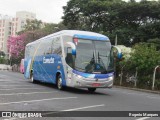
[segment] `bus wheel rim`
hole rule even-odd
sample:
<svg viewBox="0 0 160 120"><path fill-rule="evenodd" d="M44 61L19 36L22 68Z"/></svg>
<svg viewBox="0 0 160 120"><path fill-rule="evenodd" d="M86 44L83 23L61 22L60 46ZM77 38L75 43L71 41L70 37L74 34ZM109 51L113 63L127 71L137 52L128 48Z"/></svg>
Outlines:
<svg viewBox="0 0 160 120"><path fill-rule="evenodd" d="M32 74L31 81L32 83L34 81L33 76Z"/></svg>
<svg viewBox="0 0 160 120"><path fill-rule="evenodd" d="M62 87L62 79L60 77L58 80L58 88L61 89Z"/></svg>

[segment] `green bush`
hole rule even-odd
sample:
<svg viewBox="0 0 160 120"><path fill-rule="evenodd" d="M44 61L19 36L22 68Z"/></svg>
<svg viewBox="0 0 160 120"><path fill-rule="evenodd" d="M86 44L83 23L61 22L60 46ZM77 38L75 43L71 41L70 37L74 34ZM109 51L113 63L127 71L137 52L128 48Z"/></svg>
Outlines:
<svg viewBox="0 0 160 120"><path fill-rule="evenodd" d="M0 58L0 64L9 64L9 60L4 58Z"/></svg>
<svg viewBox="0 0 160 120"><path fill-rule="evenodd" d="M155 82L155 88L156 90L160 90L160 80L157 79Z"/></svg>
<svg viewBox="0 0 160 120"><path fill-rule="evenodd" d="M4 64L5 63L5 59L4 58L0 58L0 64Z"/></svg>
<svg viewBox="0 0 160 120"><path fill-rule="evenodd" d="M138 88L147 89L151 89L152 85L152 77L150 76L140 76L142 77L138 77L137 86Z"/></svg>

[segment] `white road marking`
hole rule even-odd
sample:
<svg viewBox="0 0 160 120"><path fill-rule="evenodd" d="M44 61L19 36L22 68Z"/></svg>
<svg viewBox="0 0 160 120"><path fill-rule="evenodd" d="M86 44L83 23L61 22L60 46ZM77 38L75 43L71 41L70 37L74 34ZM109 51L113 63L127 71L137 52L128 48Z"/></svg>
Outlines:
<svg viewBox="0 0 160 120"><path fill-rule="evenodd" d="M16 120L18 118L10 118L8 119L3 119L6 120ZM20 119L20 118L19 117L19 119ZM22 119L22 118L21 117L21 119Z"/></svg>
<svg viewBox="0 0 160 120"><path fill-rule="evenodd" d="M160 99L160 97L156 96L158 97L154 96L147 96L148 98L155 99Z"/></svg>
<svg viewBox="0 0 160 120"><path fill-rule="evenodd" d="M105 104L100 104L102 105L98 105L88 106L76 108L64 110L60 110L63 111L74 111L78 110L91 108L98 107L105 106Z"/></svg>
<svg viewBox="0 0 160 120"><path fill-rule="evenodd" d="M4 79L6 80L0 80L0 82L10 82L12 80L8 80Z"/></svg>
<svg viewBox="0 0 160 120"><path fill-rule="evenodd" d="M142 95L140 94L127 92L123 92L121 93L128 94L138 95Z"/></svg>
<svg viewBox="0 0 160 120"><path fill-rule="evenodd" d="M151 118L149 117L144 117L136 119L137 120L145 120Z"/></svg>
<svg viewBox="0 0 160 120"><path fill-rule="evenodd" d="M65 97L61 98L53 98L45 99L33 100L25 101L11 102L4 103L0 103L0 105L7 105L14 104L25 103L29 103L38 102L47 101L56 100L60 100L71 99L78 98L76 97Z"/></svg>
<svg viewBox="0 0 160 120"><path fill-rule="evenodd" d="M12 89L0 89L1 90L16 90L23 89L21 90L26 89L45 89L43 88L14 88Z"/></svg>
<svg viewBox="0 0 160 120"><path fill-rule="evenodd" d="M7 75L4 75L0 74L0 77L7 77Z"/></svg>
<svg viewBox="0 0 160 120"><path fill-rule="evenodd" d="M57 112L51 112L45 113L42 115L45 115L57 113L68 111L74 111L79 110L92 108L105 106L105 104L101 104L99 105L95 105L82 107L76 108L71 109L61 110Z"/></svg>
<svg viewBox="0 0 160 120"><path fill-rule="evenodd" d="M23 93L18 93L6 94L0 94L0 96L4 96L17 95L26 95L35 94L44 93L42 94L46 93L50 93L59 92L57 91L53 91L51 92L35 92Z"/></svg>
<svg viewBox="0 0 160 120"><path fill-rule="evenodd" d="M132 92L123 92L121 93L128 94L141 96L144 96L149 95L144 93L145 94L141 93L134 92L136 93Z"/></svg>

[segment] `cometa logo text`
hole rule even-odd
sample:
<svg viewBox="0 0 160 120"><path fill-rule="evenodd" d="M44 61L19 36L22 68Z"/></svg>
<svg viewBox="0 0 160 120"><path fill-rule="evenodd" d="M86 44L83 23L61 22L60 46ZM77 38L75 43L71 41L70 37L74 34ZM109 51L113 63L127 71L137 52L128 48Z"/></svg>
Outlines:
<svg viewBox="0 0 160 120"><path fill-rule="evenodd" d="M43 57L43 63L54 63L54 58L50 57L52 58L47 58Z"/></svg>

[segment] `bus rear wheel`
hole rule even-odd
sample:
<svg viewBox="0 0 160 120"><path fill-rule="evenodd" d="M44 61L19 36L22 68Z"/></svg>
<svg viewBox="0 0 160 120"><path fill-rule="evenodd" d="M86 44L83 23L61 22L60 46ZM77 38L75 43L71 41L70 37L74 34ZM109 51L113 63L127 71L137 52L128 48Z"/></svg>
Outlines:
<svg viewBox="0 0 160 120"><path fill-rule="evenodd" d="M88 88L88 91L91 92L95 92L96 90L96 88Z"/></svg>
<svg viewBox="0 0 160 120"><path fill-rule="evenodd" d="M57 88L60 90L64 89L63 88L61 75L58 75L57 80Z"/></svg>

